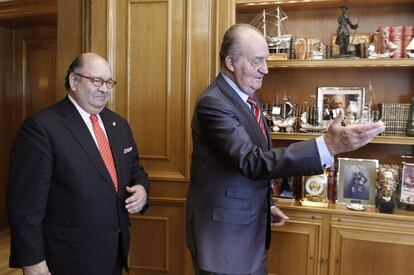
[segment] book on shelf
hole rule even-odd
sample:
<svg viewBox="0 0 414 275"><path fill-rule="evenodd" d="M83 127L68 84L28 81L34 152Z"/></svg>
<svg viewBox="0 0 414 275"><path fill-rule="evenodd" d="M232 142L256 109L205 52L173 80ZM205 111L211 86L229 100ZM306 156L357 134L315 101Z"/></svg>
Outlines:
<svg viewBox="0 0 414 275"><path fill-rule="evenodd" d="M406 132L407 122L409 117L410 109L411 104L397 103L381 103L381 119L385 125L385 130L382 135L387 136L405 136Z"/></svg>

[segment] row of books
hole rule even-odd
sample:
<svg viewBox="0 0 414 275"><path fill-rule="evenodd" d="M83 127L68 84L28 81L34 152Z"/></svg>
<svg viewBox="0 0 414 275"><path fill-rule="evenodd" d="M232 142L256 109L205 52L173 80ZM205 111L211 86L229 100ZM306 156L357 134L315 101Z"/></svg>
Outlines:
<svg viewBox="0 0 414 275"><path fill-rule="evenodd" d="M385 130L382 135L393 136L406 136L406 129L410 111L411 104L395 103L381 103L381 119L385 125Z"/></svg>
<svg viewBox="0 0 414 275"><path fill-rule="evenodd" d="M396 48L396 52L390 57L395 58L407 58L406 50L405 50L410 42L414 36L414 26L408 25L406 26L381 26L379 29L380 39L374 40L375 46L379 53L383 53L389 49L385 49L390 46L385 41L389 41L394 44Z"/></svg>

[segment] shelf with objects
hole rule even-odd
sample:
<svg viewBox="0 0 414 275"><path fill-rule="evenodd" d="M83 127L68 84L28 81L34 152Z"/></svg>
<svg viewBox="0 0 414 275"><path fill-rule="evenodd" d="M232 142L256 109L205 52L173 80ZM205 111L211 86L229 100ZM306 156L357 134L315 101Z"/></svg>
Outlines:
<svg viewBox="0 0 414 275"><path fill-rule="evenodd" d="M326 108L337 93L345 99L346 124L359 123L381 119L387 126L387 133L374 138L369 144L355 151L335 156L335 166L324 175L317 177L295 177L287 179L275 179L271 185L277 205L291 217L286 226L273 229L272 237L274 241L269 251L269 272L277 274L355 274L369 274L373 270L378 274L411 274L414 263L405 264L406 254L414 252L414 212L414 204L405 204L400 201L402 183L414 173L414 161L401 158L414 155L414 137L405 135L414 91L414 58L410 57L412 51L407 48L413 39L414 26L414 2L410 0L355 0L263 1L235 0L235 22L253 24L266 35L271 55L268 61L269 74L264 77L262 88L256 92L262 102L268 124L273 131L271 135L274 147L285 147L295 142L320 136L326 128L327 122L336 115L332 107ZM359 203L365 199L348 197L348 182L359 182L368 182L375 191L370 190L366 205ZM336 38L341 35L340 26L344 20L349 20L349 41ZM395 208L381 207L384 199L388 199L391 189L396 197L391 197ZM404 196L414 198L414 184L406 183L410 187ZM316 198L315 207L305 205L306 198ZM349 192L358 192L358 186L349 185ZM277 21L274 27L259 22ZM362 252L377 258L364 257ZM356 175L367 173L366 178ZM387 267L378 262L388 262Z"/></svg>
<svg viewBox="0 0 414 275"><path fill-rule="evenodd" d="M321 104L318 89L326 87L339 88L343 90L348 87L359 88L363 91L356 107L359 113L355 115L355 123L359 122L363 108L369 107L369 120L382 119L388 128L385 134L374 139L367 147L350 154L345 154L339 157L348 157L357 155L362 158L377 158L379 149L384 153L379 156L380 162L392 162L399 161L401 155L411 155L413 151L414 138L405 135L405 129L409 111L409 106L413 93L412 77L414 73L414 58L408 58L405 48L413 38L414 6L412 1L403 0L391 1L387 0L375 1L346 1L346 7L343 1L324 0L304 1L244 1L236 0L235 5L236 22L253 24L267 36L271 55L268 61L269 74L265 76L262 88L256 93L263 103L268 123L272 130L272 139L276 146L288 144L295 141L314 137L321 134L326 127L311 127L321 125L323 113L321 109L326 107L328 98ZM342 43L336 38L345 19L349 38L344 52ZM399 122L383 120L397 116L396 112L404 108L404 114L395 118ZM387 116L381 113L385 110L389 112ZM305 121L302 115L307 110ZM300 128L304 124L311 128ZM287 115L291 121L284 121ZM347 101L353 101L352 97Z"/></svg>

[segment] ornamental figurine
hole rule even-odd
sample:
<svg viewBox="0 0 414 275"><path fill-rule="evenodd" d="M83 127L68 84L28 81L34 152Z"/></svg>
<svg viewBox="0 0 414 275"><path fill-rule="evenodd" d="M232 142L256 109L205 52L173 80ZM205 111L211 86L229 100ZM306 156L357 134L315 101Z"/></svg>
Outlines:
<svg viewBox="0 0 414 275"><path fill-rule="evenodd" d="M358 23L356 24L352 24L349 17L346 13L348 9L348 7L344 5L340 7L343 13L339 16L338 21L337 35L336 37L335 44L339 45L340 49L340 57L349 57L350 55L348 49L350 42L350 32L348 26L352 29L355 30L359 27Z"/></svg>
<svg viewBox="0 0 414 275"><path fill-rule="evenodd" d="M399 170L395 168L389 167L383 167L379 169L378 180L377 189L378 187L377 199L377 203L380 213L393 213L396 205L395 206L394 193L399 182Z"/></svg>

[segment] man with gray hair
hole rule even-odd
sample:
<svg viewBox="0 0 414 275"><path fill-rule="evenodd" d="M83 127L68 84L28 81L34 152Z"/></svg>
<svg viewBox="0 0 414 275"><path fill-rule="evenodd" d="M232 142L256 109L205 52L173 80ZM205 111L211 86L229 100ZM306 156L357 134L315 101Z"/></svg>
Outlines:
<svg viewBox="0 0 414 275"><path fill-rule="evenodd" d="M245 274L262 275L267 274L266 259L270 241L270 227L283 225L289 218L273 204L270 193L270 179L322 173L325 167L332 165L334 154L354 150L366 144L375 136L384 130L384 125L373 123L343 127L340 123L343 117L342 110L325 134L317 138L295 143L287 148L272 148L272 140L268 129L263 119L260 103L255 93L262 85L263 78L268 72L266 60L269 55L268 47L266 41L260 32L252 26L244 24L237 24L230 27L224 36L220 52L221 72L214 81L197 99L192 122L192 134L193 148L191 170L191 178L187 198L187 242L192 255L194 270L197 275L215 274Z"/></svg>

